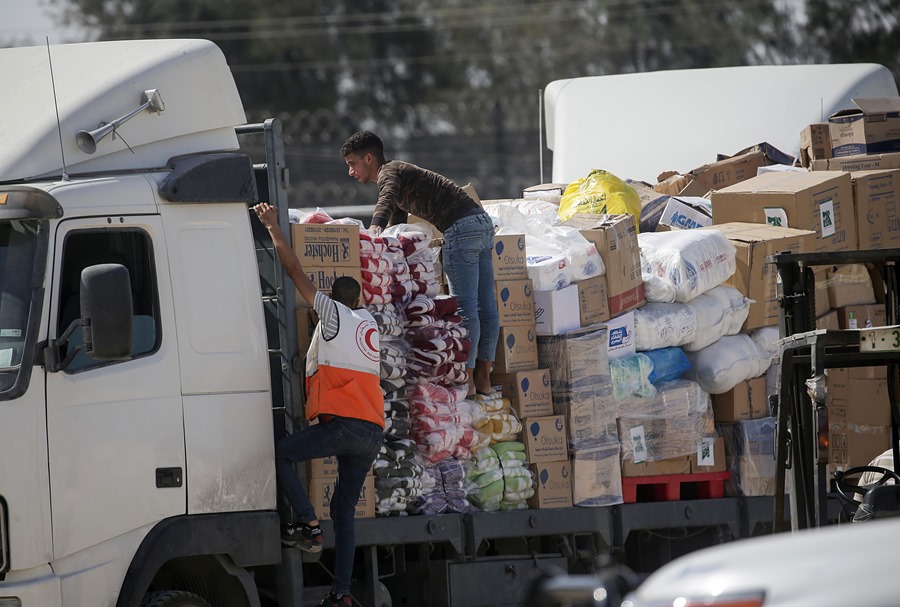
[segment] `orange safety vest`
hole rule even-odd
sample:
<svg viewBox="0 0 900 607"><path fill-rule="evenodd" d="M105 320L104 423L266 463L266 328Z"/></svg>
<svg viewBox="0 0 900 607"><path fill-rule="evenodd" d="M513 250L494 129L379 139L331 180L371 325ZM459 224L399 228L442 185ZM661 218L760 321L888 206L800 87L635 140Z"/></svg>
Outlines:
<svg viewBox="0 0 900 607"><path fill-rule="evenodd" d="M335 302L339 323L338 333L330 341L323 338L321 322L315 331L307 356L306 382L307 394L306 413L307 419L312 420L321 414L360 419L371 422L384 428L384 402L379 380L380 366L379 334L376 322L369 312L363 309L353 310L339 302Z"/></svg>

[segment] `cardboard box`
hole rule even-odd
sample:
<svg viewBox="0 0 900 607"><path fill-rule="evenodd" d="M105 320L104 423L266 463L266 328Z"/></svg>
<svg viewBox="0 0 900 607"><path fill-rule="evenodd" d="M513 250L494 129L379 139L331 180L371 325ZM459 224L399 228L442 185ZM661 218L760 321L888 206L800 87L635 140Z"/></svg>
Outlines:
<svg viewBox="0 0 900 607"><path fill-rule="evenodd" d="M578 506L609 506L623 503L623 496L618 444L589 450L575 451L572 458L573 496L573 505Z"/></svg>
<svg viewBox="0 0 900 607"><path fill-rule="evenodd" d="M594 324L606 321L610 318L608 305L607 284L605 275L577 282L578 296L581 328Z"/></svg>
<svg viewBox="0 0 900 607"><path fill-rule="evenodd" d="M550 415L554 414L551 386L550 373L548 369L537 369L535 370L506 374L496 374L491 376L492 385L497 386L505 398L509 399L511 406L520 419Z"/></svg>
<svg viewBox="0 0 900 607"><path fill-rule="evenodd" d="M680 456L652 462L645 462L635 463L629 459L622 462L622 476L627 478L636 477L669 475L682 474L689 474L691 470L690 460L689 456Z"/></svg>
<svg viewBox="0 0 900 607"><path fill-rule="evenodd" d="M535 305L532 281L527 280L501 281L495 281L495 293L500 322L500 326L513 326L517 325L534 326L536 321L535 314Z"/></svg>
<svg viewBox="0 0 900 607"><path fill-rule="evenodd" d="M494 241L493 268L495 281L500 280L523 280L528 279L526 264L526 255L525 236L521 234L509 234L505 235L494 235Z"/></svg>
<svg viewBox="0 0 900 607"><path fill-rule="evenodd" d="M338 471L337 456L329 456L329 457L310 460L306 461L306 470L308 479L336 479Z"/></svg>
<svg viewBox="0 0 900 607"><path fill-rule="evenodd" d="M584 237L595 245L606 267L606 274L609 314L614 317L645 304L644 287L641 273L640 254L637 238L634 216L628 214L607 216L603 215L577 214L564 224L578 229Z"/></svg>
<svg viewBox="0 0 900 607"><path fill-rule="evenodd" d="M608 333L606 325L593 325L558 336L543 336L538 339L538 351L541 368L549 369L554 401L569 391L585 388L599 390L605 387L609 389L610 376L607 351L608 347Z"/></svg>
<svg viewBox="0 0 900 607"><path fill-rule="evenodd" d="M309 483L309 497L319 520L330 520L330 505L334 492L336 479L321 478L319 479L311 479ZM360 493L360 499L357 505L355 518L374 518L376 497L375 492L374 476L370 474L366 478Z"/></svg>
<svg viewBox="0 0 900 607"><path fill-rule="evenodd" d="M850 174L827 172L812 173L798 172L776 172L763 174L733 186L712 193L714 224L737 222L761 223L814 231L816 236L813 248L805 252L823 252L853 250L857 248L856 216L853 204L852 183Z"/></svg>
<svg viewBox="0 0 900 607"><path fill-rule="evenodd" d="M873 459L890 447L890 427L856 427L840 422L832 422L829 427L829 462L833 470L845 470L852 467L868 465Z"/></svg>
<svg viewBox="0 0 900 607"><path fill-rule="evenodd" d="M348 276L355 279L360 285L362 280L360 265L354 266L328 265L324 266L304 265L304 271L317 290L330 293L335 280L339 277ZM297 300L305 303L297 290L296 294Z"/></svg>
<svg viewBox="0 0 900 607"><path fill-rule="evenodd" d="M768 164L766 154L761 150L755 149L693 169L686 175L668 178L660 191L671 195L692 196L705 196L709 191L723 188L740 182L756 176L758 168Z"/></svg>
<svg viewBox="0 0 900 607"><path fill-rule="evenodd" d="M845 172L858 171L877 170L900 169L900 153L890 153L886 154L866 155L856 155L837 158L833 158L826 160L814 160L811 164L811 170L816 171L841 171Z"/></svg>
<svg viewBox="0 0 900 607"><path fill-rule="evenodd" d="M567 436L564 416L559 415L540 417L531 417L525 424L524 440L529 463L535 463L558 461L564 461L568 458Z"/></svg>
<svg viewBox="0 0 900 607"><path fill-rule="evenodd" d="M636 345L634 325L634 312L628 312L605 322L608 332L608 347L607 354L609 359L615 359L630 355L635 354L636 350Z"/></svg>
<svg viewBox="0 0 900 607"><path fill-rule="evenodd" d="M537 335L559 335L580 327L580 305L578 297L578 287L573 284L559 290L534 292L534 312Z"/></svg>
<svg viewBox="0 0 900 607"><path fill-rule="evenodd" d="M758 419L767 416L766 386L765 377L760 377L741 382L728 392L711 396L715 422L732 422L742 420Z"/></svg>
<svg viewBox="0 0 900 607"><path fill-rule="evenodd" d="M826 160L832 158L830 127L829 123L814 123L804 128L800 136L800 165L809 168L813 160Z"/></svg>
<svg viewBox="0 0 900 607"><path fill-rule="evenodd" d="M595 384L584 388L553 392L553 413L565 416L568 433L568 443L571 450L593 449L600 446L618 443L618 430L616 421L617 405L612 395L612 390L607 376L603 384Z"/></svg>
<svg viewBox="0 0 900 607"><path fill-rule="evenodd" d="M535 326L531 326L519 326L501 327L498 342L494 366L495 373L509 373L538 369L538 359L537 336Z"/></svg>
<svg viewBox="0 0 900 607"><path fill-rule="evenodd" d="M291 224L290 229L293 249L304 267L318 267L345 266L354 267L358 270L360 266L359 247L359 229L358 225L334 224Z"/></svg>
<svg viewBox="0 0 900 607"><path fill-rule="evenodd" d="M529 465L535 479L535 492L532 498L526 500L529 508L541 509L571 507L573 503L571 466L568 460L556 462L545 462Z"/></svg>
<svg viewBox="0 0 900 607"><path fill-rule="evenodd" d="M811 231L751 223L734 222L716 225L711 228L720 230L732 243L736 249L736 272L722 284L734 287L756 303L751 304L749 314L743 330L749 330L778 324L780 308L777 299L777 272L774 265L766 263L767 256L785 252L796 253L810 251L814 245L815 233Z"/></svg>
<svg viewBox="0 0 900 607"><path fill-rule="evenodd" d="M690 462L691 473L705 473L726 471L725 443L723 438L718 437L713 439L709 438L703 438L698 446L697 452L689 456Z"/></svg>
<svg viewBox="0 0 900 607"><path fill-rule="evenodd" d="M900 151L900 97L888 97L886 98L856 98L851 100L858 107L839 111L829 117L832 153L834 157L839 157L863 154L882 154Z"/></svg>
<svg viewBox="0 0 900 607"><path fill-rule="evenodd" d="M862 264L847 264L827 267L827 286L830 305L837 309L849 306L874 304L876 301L872 281L866 266Z"/></svg>
<svg viewBox="0 0 900 607"><path fill-rule="evenodd" d="M835 310L831 310L826 314L821 316L816 319L816 330L840 330L838 315Z"/></svg>
<svg viewBox="0 0 900 607"><path fill-rule="evenodd" d="M696 196L684 196L678 197L672 196L667 203L657 225L677 229L692 229L712 225L712 212L709 200ZM656 231L661 231L658 226Z"/></svg>
<svg viewBox="0 0 900 607"><path fill-rule="evenodd" d="M900 186L900 170L888 170L884 171L859 171L851 173L854 195L859 248L865 250L900 248L900 209L898 209L898 201Z"/></svg>
<svg viewBox="0 0 900 607"><path fill-rule="evenodd" d="M886 382L879 379L868 379L847 377L847 394L841 389L832 392L832 401L829 405L829 422L839 422L846 423L853 427L887 427L891 424L890 405ZM837 398L838 394L846 398Z"/></svg>

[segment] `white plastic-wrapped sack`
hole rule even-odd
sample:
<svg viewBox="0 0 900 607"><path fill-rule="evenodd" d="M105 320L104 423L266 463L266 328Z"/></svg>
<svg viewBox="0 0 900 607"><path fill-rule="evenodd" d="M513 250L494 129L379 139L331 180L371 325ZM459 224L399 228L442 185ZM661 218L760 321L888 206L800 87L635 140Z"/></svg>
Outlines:
<svg viewBox="0 0 900 607"><path fill-rule="evenodd" d="M748 316L750 306L754 301L745 297L737 290L731 287L720 285L698 296L685 304L693 310L696 316L698 328L694 339L683 346L686 351L696 351L710 345L725 335L735 335L740 332L741 328Z"/></svg>
<svg viewBox="0 0 900 607"><path fill-rule="evenodd" d="M750 331L750 337L773 357L780 355L780 348L778 343L780 339L780 329L776 326L769 326Z"/></svg>
<svg viewBox="0 0 900 607"><path fill-rule="evenodd" d="M678 303L648 303L634 311L635 335L636 351L645 351L669 347L681 346L695 340L698 328L697 316L693 308L686 304Z"/></svg>
<svg viewBox="0 0 900 607"><path fill-rule="evenodd" d="M713 343L724 335L733 335L739 332L748 315L751 301L734 288L720 285L686 303L649 303L635 311L636 350L645 351L667 347L680 346L689 351L699 350Z"/></svg>
<svg viewBox="0 0 900 607"><path fill-rule="evenodd" d="M730 241L718 230L698 230L694 229L655 233L642 233L638 235L645 284L650 282L650 288L645 290L646 300L668 303L673 301L686 302L722 283L734 273L736 268L735 256L736 250ZM672 290L655 285L652 277L658 278Z"/></svg>
<svg viewBox="0 0 900 607"><path fill-rule="evenodd" d="M721 394L730 390L742 381L761 376L768 369L772 359L771 355L749 336L743 333L731 336L724 336L711 345L698 351L686 353L693 367L685 376L699 383L702 388L711 394Z"/></svg>

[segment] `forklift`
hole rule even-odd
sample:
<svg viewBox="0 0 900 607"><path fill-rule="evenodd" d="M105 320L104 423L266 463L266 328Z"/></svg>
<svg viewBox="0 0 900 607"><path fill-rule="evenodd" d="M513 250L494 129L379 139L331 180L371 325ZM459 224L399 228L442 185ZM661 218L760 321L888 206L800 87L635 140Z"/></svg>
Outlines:
<svg viewBox="0 0 900 607"><path fill-rule="evenodd" d="M819 527L837 522L856 522L900 514L900 407L898 403L898 381L900 377L900 284L898 276L900 249L812 253L783 253L770 256L767 260L776 267L780 309L780 373L778 394L771 397L770 404L776 417L775 450L776 464L774 533L786 530L785 502L789 503L791 531ZM886 366L890 410L893 468L862 466L836 472L833 477L835 490L831 491L827 473L829 461L829 390L827 368ZM877 291L882 291L885 310L886 326L838 330L816 329L814 267L862 263L870 270ZM855 481L864 472L876 473L875 483L859 487Z"/></svg>

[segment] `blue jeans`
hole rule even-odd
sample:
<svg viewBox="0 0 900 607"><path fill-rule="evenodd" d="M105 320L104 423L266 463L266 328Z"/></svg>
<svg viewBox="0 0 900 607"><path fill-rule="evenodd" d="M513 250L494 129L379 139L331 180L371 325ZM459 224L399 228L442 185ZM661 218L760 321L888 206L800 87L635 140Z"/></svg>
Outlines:
<svg viewBox="0 0 900 607"><path fill-rule="evenodd" d="M279 493L288 500L291 507L302 522L308 522L317 518L315 511L293 465L295 462L337 455L338 469L338 478L330 506L335 538L335 577L333 588L335 592L349 594L355 547L355 511L361 489L382 444L384 430L375 424L361 420L336 416L331 422L314 424L279 440L276 445L276 474Z"/></svg>
<svg viewBox="0 0 900 607"><path fill-rule="evenodd" d="M459 311L472 344L466 368L474 369L476 360L494 362L499 332L499 318L494 291L492 253L494 242L492 220L485 212L460 218L444 232L444 244L442 250L444 271L448 278L450 293L458 298Z"/></svg>

